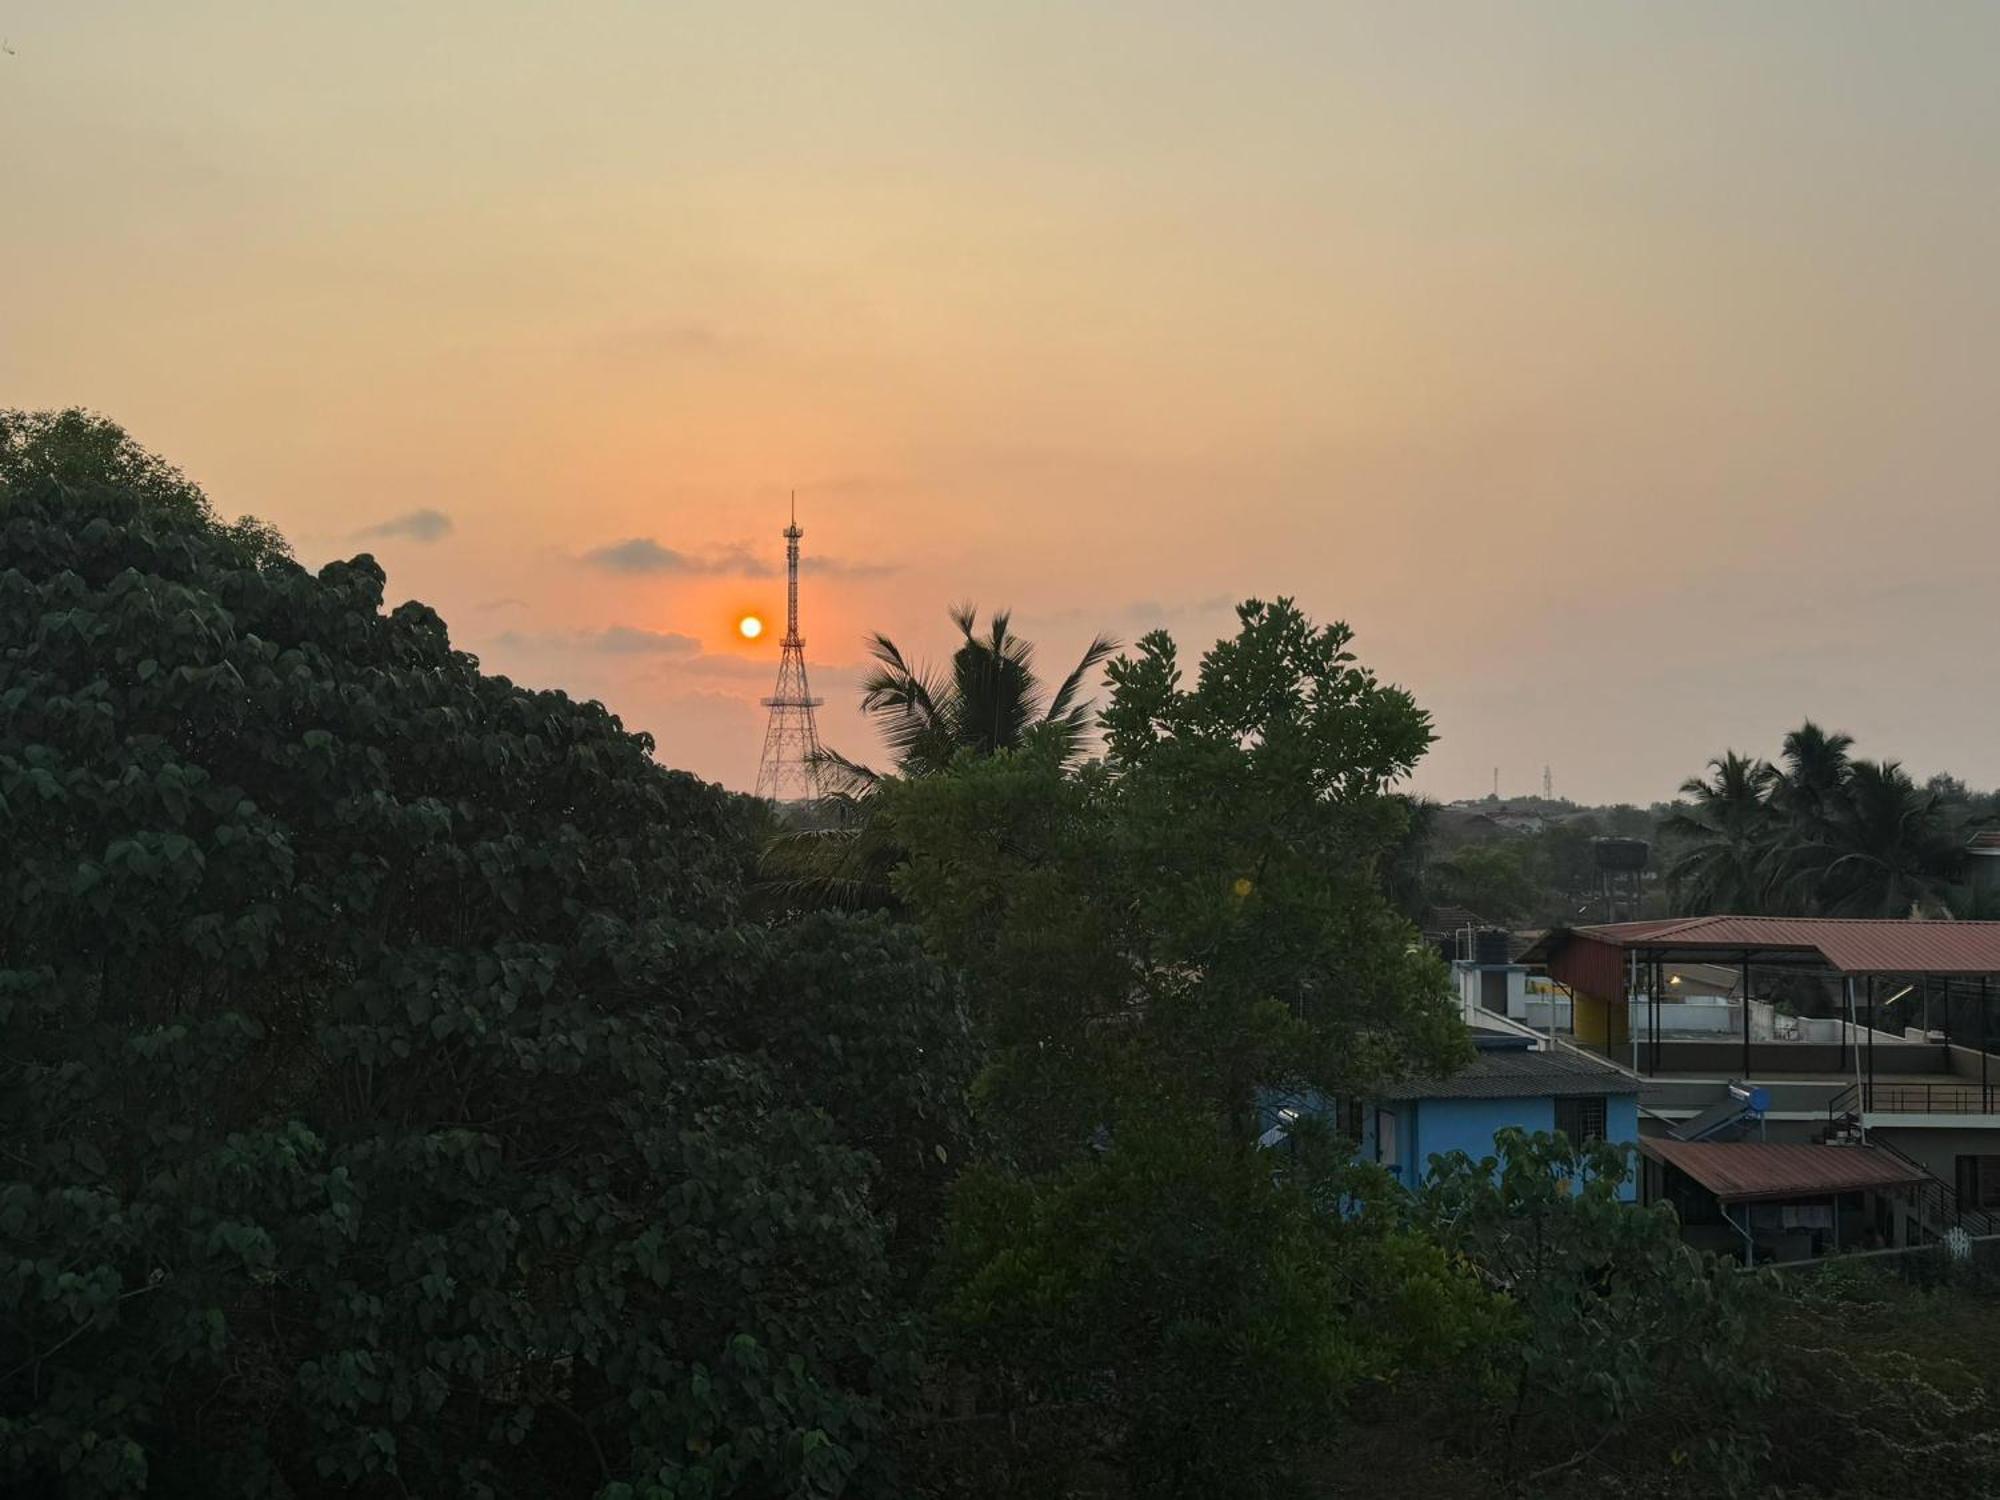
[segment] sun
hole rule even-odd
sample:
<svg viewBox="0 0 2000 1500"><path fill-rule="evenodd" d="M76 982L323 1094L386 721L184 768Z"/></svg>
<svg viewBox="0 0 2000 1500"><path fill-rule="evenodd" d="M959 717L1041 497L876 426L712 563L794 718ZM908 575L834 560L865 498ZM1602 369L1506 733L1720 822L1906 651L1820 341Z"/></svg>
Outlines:
<svg viewBox="0 0 2000 1500"><path fill-rule="evenodd" d="M747 640L757 639L763 633L764 623L760 617L754 614L746 614L737 621L737 629L740 635Z"/></svg>

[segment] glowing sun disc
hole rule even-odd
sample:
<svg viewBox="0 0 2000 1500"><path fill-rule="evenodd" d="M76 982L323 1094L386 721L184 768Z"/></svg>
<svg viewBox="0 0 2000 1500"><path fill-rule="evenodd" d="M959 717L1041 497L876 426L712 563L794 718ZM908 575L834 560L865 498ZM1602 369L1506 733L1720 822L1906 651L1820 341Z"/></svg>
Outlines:
<svg viewBox="0 0 2000 1500"><path fill-rule="evenodd" d="M754 640L762 635L765 623L757 615L744 615L737 623L737 629L742 638Z"/></svg>

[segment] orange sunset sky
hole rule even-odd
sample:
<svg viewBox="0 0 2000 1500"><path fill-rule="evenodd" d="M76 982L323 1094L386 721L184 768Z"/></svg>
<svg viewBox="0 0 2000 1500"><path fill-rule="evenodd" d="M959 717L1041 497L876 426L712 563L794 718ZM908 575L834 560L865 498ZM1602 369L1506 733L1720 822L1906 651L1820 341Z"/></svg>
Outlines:
<svg viewBox="0 0 2000 1500"><path fill-rule="evenodd" d="M1229 625L1231 600L1284 593L1357 629L1362 657L1418 694L1442 735L1417 784L1441 797L1540 787L1587 800L1660 798L1726 744L1766 754L1807 713L1857 734L1860 752L2000 783L1994 566L2000 543L1999 7L1937 4L1178 4L172 3L0 0L0 405L96 407L200 480L222 509L275 521L309 564L368 549L494 670L607 701L674 763L743 789L753 780L779 631L745 643L732 627L745 608L781 619L784 498L795 487L806 536L805 627L826 740L864 758L875 750L852 705L864 631L940 655L952 600L1009 606L1054 671L1094 632L1170 627L1192 654Z"/></svg>

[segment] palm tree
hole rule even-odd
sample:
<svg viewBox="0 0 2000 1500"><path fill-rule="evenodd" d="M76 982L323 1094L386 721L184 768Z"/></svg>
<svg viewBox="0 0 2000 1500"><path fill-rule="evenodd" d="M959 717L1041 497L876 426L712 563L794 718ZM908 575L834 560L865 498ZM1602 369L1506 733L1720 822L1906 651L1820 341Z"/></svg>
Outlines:
<svg viewBox="0 0 2000 1500"><path fill-rule="evenodd" d="M888 774L829 749L821 752L820 769L826 788L821 827L786 831L767 843L761 868L768 888L790 904L878 907L895 904L889 877L904 855L881 811L879 788L889 774L904 779L945 773L961 755L989 756L1019 749L1033 740L1052 745L1065 763L1081 755L1095 708L1082 694L1089 675L1121 647L1118 641L1101 635L1093 639L1072 671L1049 693L1034 669L1034 646L1011 632L1011 613L996 611L982 635L974 607L960 604L948 612L963 638L944 673L913 661L888 636L877 633L868 641L874 668L862 684L862 710L874 720L896 763Z"/></svg>
<svg viewBox="0 0 2000 1500"><path fill-rule="evenodd" d="M1666 872L1685 912L1692 915L1726 912L1753 914L1765 911L1775 824L1770 796L1779 774L1767 763L1731 752L1710 761L1711 778L1690 777L1678 790L1689 802L1662 821L1662 830L1692 844Z"/></svg>
<svg viewBox="0 0 2000 1500"><path fill-rule="evenodd" d="M1808 719L1784 738L1781 754L1782 768L1774 771L1767 796L1776 822L1768 881L1774 905L1788 912L1803 913L1817 910L1827 865L1836 857L1834 826L1849 814L1852 736L1838 732L1830 733Z"/></svg>
<svg viewBox="0 0 2000 1500"><path fill-rule="evenodd" d="M1964 859L1960 831L1938 793L1919 788L1896 761L1874 762L1857 760L1849 764L1842 803L1828 819L1823 846L1826 857L1817 872L1819 907L1826 915L1878 917L1949 914L1948 900Z"/></svg>
<svg viewBox="0 0 2000 1500"><path fill-rule="evenodd" d="M1088 674L1119 649L1119 642L1106 636L1095 637L1074 669L1047 698L1033 665L1034 646L1011 633L1009 611L995 612L983 637L978 633L976 609L962 604L948 611L963 638L945 676L910 661L892 639L877 632L868 645L876 666L863 684L862 710L874 717L897 762L896 774L906 777L937 774L962 753L989 755L1020 748L1032 734L1054 739L1065 761L1077 755L1091 721L1093 703L1078 698ZM834 755L836 764L869 777L876 774Z"/></svg>

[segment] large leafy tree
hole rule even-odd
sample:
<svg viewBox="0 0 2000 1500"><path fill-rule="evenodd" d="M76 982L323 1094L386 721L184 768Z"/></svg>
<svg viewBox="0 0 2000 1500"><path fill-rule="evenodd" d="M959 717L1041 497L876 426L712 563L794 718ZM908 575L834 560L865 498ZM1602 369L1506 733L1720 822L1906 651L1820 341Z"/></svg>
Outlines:
<svg viewBox="0 0 2000 1500"><path fill-rule="evenodd" d="M420 603L383 611L383 572L366 556L310 572L218 523L171 480L112 443L99 468L11 463L0 484L0 1104L0 1486L26 1494L821 1495L883 1488L881 1421L897 1386L896 1239L916 1227L963 1135L938 1069L954 1056L954 997L905 933L847 919L774 932L734 924L753 850L746 803L658 765L605 709L484 675Z"/></svg>
<svg viewBox="0 0 2000 1500"><path fill-rule="evenodd" d="M1383 897L1378 866L1400 839L1408 812L1391 790L1431 742L1428 719L1404 691L1382 684L1353 658L1345 626L1316 627L1284 600L1241 606L1238 632L1203 656L1196 681L1184 682L1174 641L1158 632L1111 666L1105 760L1073 768L1052 745L955 762L948 774L894 782L888 804L910 854L897 886L932 944L962 970L989 1062L977 1090L998 1158L959 1190L945 1284L947 1320L987 1402L1088 1414L1050 1441L1071 1468L1035 1484L1073 1483L1093 1447L1111 1452L1142 1494L1261 1493L1285 1483L1303 1446L1273 1444L1272 1427L1241 1416L1257 1401L1283 1425L1322 1423L1394 1332L1363 1312L1375 1294L1335 1205L1345 1193L1337 1152L1301 1154L1281 1181L1256 1147L1258 1098L1273 1088L1348 1092L1405 1069L1450 1067L1465 1044L1438 965ZM1030 1455L1013 1448L995 1472L1019 1473Z"/></svg>

